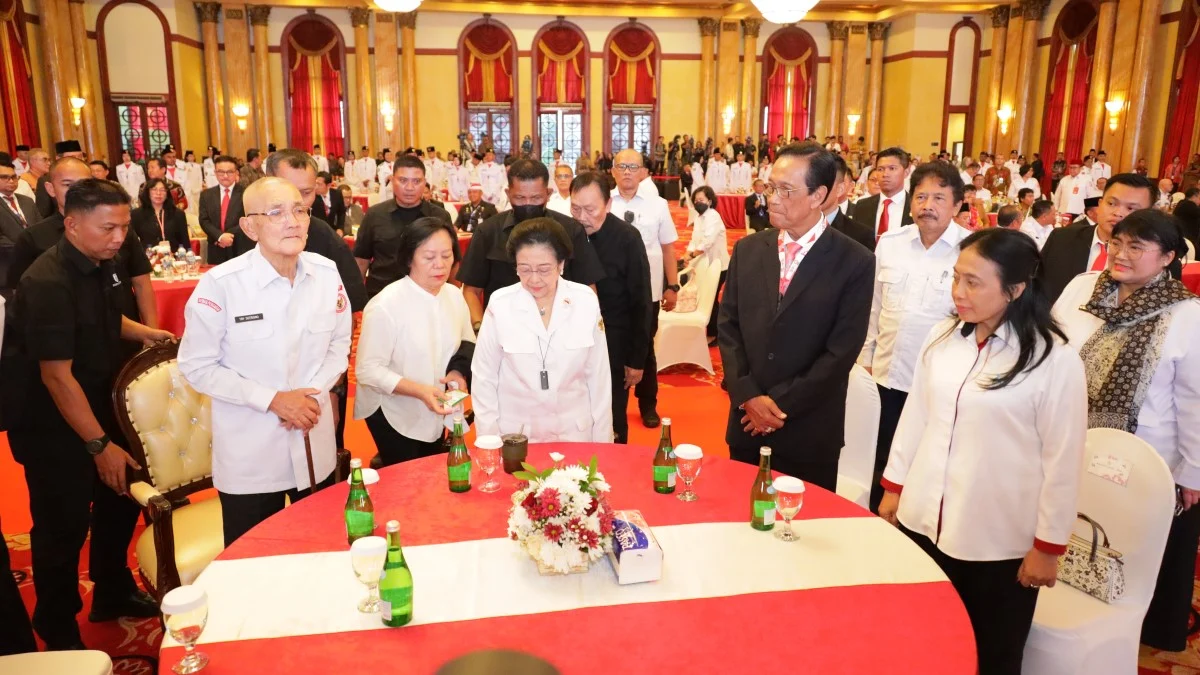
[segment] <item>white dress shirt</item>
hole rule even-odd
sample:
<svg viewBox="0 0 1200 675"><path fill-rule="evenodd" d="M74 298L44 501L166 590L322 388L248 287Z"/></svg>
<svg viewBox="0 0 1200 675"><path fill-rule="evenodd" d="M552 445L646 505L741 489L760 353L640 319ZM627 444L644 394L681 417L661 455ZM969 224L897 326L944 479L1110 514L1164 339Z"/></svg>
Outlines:
<svg viewBox="0 0 1200 675"><path fill-rule="evenodd" d="M312 155L316 163L318 168L318 172L329 172L329 167L328 158L323 154L318 155Z"/></svg>
<svg viewBox="0 0 1200 675"><path fill-rule="evenodd" d="M12 161L15 172L19 179L21 175L29 170L29 166L27 162L16 156Z"/></svg>
<svg viewBox="0 0 1200 675"><path fill-rule="evenodd" d="M555 187L546 204L546 208L571 217L571 205L570 198L561 196Z"/></svg>
<svg viewBox="0 0 1200 675"><path fill-rule="evenodd" d="M319 390L320 421L309 431L316 480L321 481L332 472L336 459L335 430L329 392L346 370L351 338L351 309L334 262L319 255L302 251L292 284L269 264L257 247L203 274L185 309L186 327L179 347L178 370L194 389L211 397L212 455L213 482L217 490L232 494L257 494L309 487L303 432L287 430L269 407L277 392L306 388Z"/></svg>
<svg viewBox="0 0 1200 675"><path fill-rule="evenodd" d="M729 167L723 162L719 162L710 160L707 173L705 177L707 184L710 187L718 194L729 192Z"/></svg>
<svg viewBox="0 0 1200 675"><path fill-rule="evenodd" d="M985 188L981 188L976 190L976 199L986 202L990 201L992 198L992 193Z"/></svg>
<svg viewBox="0 0 1200 675"><path fill-rule="evenodd" d="M1014 177L1019 176L1021 164L1015 160L1009 160L1004 163L1003 167L1010 169L1010 177Z"/></svg>
<svg viewBox="0 0 1200 675"><path fill-rule="evenodd" d="M1032 176L1028 179L1021 178L1020 176L1015 176L1012 181L1008 193L1008 198L1014 202L1018 200L1018 194L1021 189L1027 188L1032 189L1036 200L1041 197L1041 192L1040 183Z"/></svg>
<svg viewBox="0 0 1200 675"><path fill-rule="evenodd" d="M720 271L727 271L730 258L727 239L726 227L720 214L716 211L715 205L711 205L704 214L697 217L694 227L692 238L687 247L687 252L700 251L710 264L717 264Z"/></svg>
<svg viewBox="0 0 1200 675"><path fill-rule="evenodd" d="M140 165L132 162L128 164L118 164L116 168L116 174L118 182L125 190L134 202L137 202L142 187L146 181L145 173Z"/></svg>
<svg viewBox="0 0 1200 675"><path fill-rule="evenodd" d="M483 198L490 203L497 205L499 211L501 199L505 197L504 189L506 188L506 173L503 166L494 162L486 163L480 165L479 173L480 181L483 191Z"/></svg>
<svg viewBox="0 0 1200 675"><path fill-rule="evenodd" d="M1031 237L1037 245L1039 251L1042 249L1049 235L1053 232L1055 228L1053 224L1043 226L1036 221L1032 216L1027 216L1020 227L1020 231Z"/></svg>
<svg viewBox="0 0 1200 675"><path fill-rule="evenodd" d="M652 301L661 302L664 283L664 260L662 246L674 243L678 237L667 202L656 194L653 199L637 193L629 202L617 192L613 192L610 212L622 220L626 211L632 211L634 215L633 225L639 230L646 247L651 279Z"/></svg>
<svg viewBox="0 0 1200 675"><path fill-rule="evenodd" d="M1081 172L1077 177L1065 176L1060 180L1057 190L1054 195L1054 205L1060 213L1077 214L1083 214L1085 210L1084 199L1094 196L1099 196L1090 180Z"/></svg>
<svg viewBox="0 0 1200 675"><path fill-rule="evenodd" d="M202 168L204 189L215 187L218 183L215 174L215 164L212 157L205 157L201 164ZM348 173L349 175L349 166Z"/></svg>
<svg viewBox="0 0 1200 675"><path fill-rule="evenodd" d="M1195 336L1200 333L1200 300L1192 299L1172 306L1163 316L1168 323L1158 362L1148 385L1143 403L1138 413L1136 435L1152 445L1164 459L1178 484L1191 489L1200 489L1200 347L1195 342ZM1080 348L1104 324L1100 318L1079 309L1090 300L1100 272L1086 272L1078 276L1068 284L1054 306L1053 312L1073 346Z"/></svg>
<svg viewBox="0 0 1200 675"><path fill-rule="evenodd" d="M486 309L472 363L472 391L477 433L489 435L525 433L531 443L572 441L611 443L613 436L611 402L612 390L606 339L603 332L598 298L587 286L559 278L549 328L543 324L536 301L519 282L494 292ZM544 390L541 372L546 373Z"/></svg>
<svg viewBox="0 0 1200 675"><path fill-rule="evenodd" d="M27 181L19 179L17 182L17 186L14 191L15 194L23 195L36 201L36 195L33 187L31 187Z"/></svg>
<svg viewBox="0 0 1200 675"><path fill-rule="evenodd" d="M757 174L757 178L765 182L769 182L773 165L768 163L768 164L759 168Z"/></svg>
<svg viewBox="0 0 1200 675"><path fill-rule="evenodd" d="M647 199L652 199L660 196L658 188L651 177L648 176L638 183L637 194L646 198Z"/></svg>
<svg viewBox="0 0 1200 675"><path fill-rule="evenodd" d="M959 253L959 243L971 233L952 222L928 250L921 241L919 229L916 225L889 230L878 240L875 252L876 267L875 284L867 336L858 361L871 370L877 384L888 388L908 392L912 385L913 373L920 350L931 327L953 313L954 305L951 295L953 268Z"/></svg>
<svg viewBox="0 0 1200 675"><path fill-rule="evenodd" d="M447 184L447 174L446 170L449 165L445 162L435 156L430 162L431 171L430 174L430 183L436 189L446 188Z"/></svg>
<svg viewBox="0 0 1200 675"><path fill-rule="evenodd" d="M387 286L368 302L364 312L355 360L356 390L354 413L355 419L364 419L381 408L389 424L401 435L417 441L432 442L439 438L447 420L428 409L422 400L392 393L402 379L435 386L447 373L447 365L463 342L475 342L468 308L460 288L445 283L436 296L423 289L407 276Z"/></svg>
<svg viewBox="0 0 1200 675"><path fill-rule="evenodd" d="M752 166L744 161L742 162L737 162L729 167L729 188L730 192L739 192L748 193L751 191L752 177Z"/></svg>
<svg viewBox="0 0 1200 675"><path fill-rule="evenodd" d="M693 184L692 189L706 185L705 176L702 165L698 162L696 162L691 165L692 167L691 174L693 178Z"/></svg>
<svg viewBox="0 0 1200 675"><path fill-rule="evenodd" d="M470 183L470 172L464 167L447 164L447 187L450 201L463 202L468 200L468 191Z"/></svg>
<svg viewBox="0 0 1200 675"><path fill-rule="evenodd" d="M385 198L389 197L392 193L390 182L391 177L393 173L393 163L384 162L379 164L376 170L376 178L378 185L378 192L381 197Z"/></svg>
<svg viewBox="0 0 1200 675"><path fill-rule="evenodd" d="M890 199L891 203L887 205L889 216L888 227L889 231L902 228L903 223L904 211L907 200L907 192L903 190L890 197L881 192L879 195L879 201L873 224L873 231L877 233L879 230L879 224L885 205L885 201Z"/></svg>
<svg viewBox="0 0 1200 675"><path fill-rule="evenodd" d="M1100 178L1111 179L1112 171L1112 166L1103 162L1094 162L1091 172L1093 185Z"/></svg>
<svg viewBox="0 0 1200 675"><path fill-rule="evenodd" d="M898 424L884 476L885 487L902 487L897 519L907 528L931 539L944 554L961 561L990 561L1020 559L1033 547L1055 553L1068 542L1076 516L1077 497L1086 433L1086 385L1082 363L1075 350L1056 341L1040 366L1024 372L1002 389L988 390L983 387L1014 366L1021 346L1006 322L980 349L973 331L963 337L959 320L948 319L933 326L917 360L913 385ZM1038 345L1039 358L1046 347Z"/></svg>

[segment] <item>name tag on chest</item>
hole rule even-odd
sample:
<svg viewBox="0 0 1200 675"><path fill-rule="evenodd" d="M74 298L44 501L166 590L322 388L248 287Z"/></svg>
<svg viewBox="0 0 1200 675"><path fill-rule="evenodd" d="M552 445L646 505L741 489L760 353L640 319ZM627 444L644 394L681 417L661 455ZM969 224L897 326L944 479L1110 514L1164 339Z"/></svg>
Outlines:
<svg viewBox="0 0 1200 675"><path fill-rule="evenodd" d="M235 316L235 323L240 324L250 322L263 320L263 313L257 313L255 314L251 314L239 316Z"/></svg>

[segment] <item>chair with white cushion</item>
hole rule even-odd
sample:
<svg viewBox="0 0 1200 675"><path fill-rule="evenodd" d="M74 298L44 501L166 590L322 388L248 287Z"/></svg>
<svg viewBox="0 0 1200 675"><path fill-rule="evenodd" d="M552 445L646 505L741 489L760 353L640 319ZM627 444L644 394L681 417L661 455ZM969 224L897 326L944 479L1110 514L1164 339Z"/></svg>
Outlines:
<svg viewBox="0 0 1200 675"><path fill-rule="evenodd" d="M710 374L714 373L708 344L707 329L719 280L720 270L717 264L709 262L704 255L693 259L693 271L687 285L696 284L698 288L697 307L692 312L660 311L659 326L654 346L659 371L681 363L695 364L703 368Z"/></svg>
<svg viewBox="0 0 1200 675"><path fill-rule="evenodd" d="M845 420L844 443L839 460L836 494L863 507L868 508L877 447L881 404L878 388L872 376L861 365L855 364L850 374L847 395Z"/></svg>
<svg viewBox="0 0 1200 675"><path fill-rule="evenodd" d="M111 658L104 652L92 650L71 651L32 652L5 656L0 656L0 673L26 675L113 675Z"/></svg>
<svg viewBox="0 0 1200 675"><path fill-rule="evenodd" d="M1137 672L1140 629L1152 596L1172 519L1175 503L1174 478L1164 461L1151 445L1127 432L1110 429L1093 429L1088 431L1077 510L1091 517L1105 529L1112 547L1122 554L1126 586L1123 596L1113 604L1105 603L1059 581L1054 587L1041 589L1031 632L1025 646L1023 670L1024 675L1131 675ZM1098 457L1110 463L1126 462L1131 466L1124 486L1088 471ZM1081 534L1085 527L1090 540L1091 530L1077 521Z"/></svg>
<svg viewBox="0 0 1200 675"><path fill-rule="evenodd" d="M1183 264L1186 264L1196 262L1196 248L1190 239L1185 239L1185 243L1187 248L1187 252Z"/></svg>

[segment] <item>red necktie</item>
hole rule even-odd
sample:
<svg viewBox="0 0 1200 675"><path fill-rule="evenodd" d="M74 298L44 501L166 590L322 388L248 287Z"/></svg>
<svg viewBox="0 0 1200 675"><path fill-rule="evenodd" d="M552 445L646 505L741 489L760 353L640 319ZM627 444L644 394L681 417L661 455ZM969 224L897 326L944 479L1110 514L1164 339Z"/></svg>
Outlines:
<svg viewBox="0 0 1200 675"><path fill-rule="evenodd" d="M226 220L229 204L229 188L222 188L222 194L223 194L220 207L220 213L221 229L223 233L226 225Z"/></svg>
<svg viewBox="0 0 1200 675"><path fill-rule="evenodd" d="M888 230L889 222L889 208L892 202L890 198L883 201L883 210L880 216L877 231L877 238L883 235Z"/></svg>
<svg viewBox="0 0 1200 675"><path fill-rule="evenodd" d="M792 279L791 268L801 248L800 244L796 242L788 242L785 246L785 256L779 286L780 296L785 295Z"/></svg>
<svg viewBox="0 0 1200 675"><path fill-rule="evenodd" d="M24 227L28 227L28 224L14 197L10 196L5 199L10 204L11 208Z"/></svg>
<svg viewBox="0 0 1200 675"><path fill-rule="evenodd" d="M1091 271L1102 271L1106 269L1107 259L1107 247L1103 242L1099 242L1100 250L1091 267Z"/></svg>

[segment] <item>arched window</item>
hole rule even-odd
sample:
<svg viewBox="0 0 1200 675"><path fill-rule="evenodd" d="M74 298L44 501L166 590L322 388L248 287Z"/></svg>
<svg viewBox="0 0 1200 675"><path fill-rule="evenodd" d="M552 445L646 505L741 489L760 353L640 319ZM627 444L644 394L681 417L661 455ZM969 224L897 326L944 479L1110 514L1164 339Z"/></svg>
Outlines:
<svg viewBox="0 0 1200 675"><path fill-rule="evenodd" d="M810 34L794 25L775 32L767 41L763 48L762 128L773 143L780 134L787 139L794 137L805 139L812 127L812 115L815 107L816 73L818 58L816 43Z"/></svg>
<svg viewBox="0 0 1200 675"><path fill-rule="evenodd" d="M1055 23L1051 40L1048 84L1040 153L1045 164L1052 164L1058 152L1064 152L1068 159L1078 160L1084 151L1082 144L1088 105L1090 79L1097 32L1098 8L1089 0L1071 0L1061 10ZM1043 182L1043 191L1048 191L1050 181L1048 173Z"/></svg>
<svg viewBox="0 0 1200 675"><path fill-rule="evenodd" d="M347 113L345 109L345 45L341 34L335 24L320 15L307 14L293 20L284 29L281 40L281 53L284 70L285 108L288 112L288 134L292 146L309 150L319 143L325 153L345 154L345 130L348 126Z"/></svg>
<svg viewBox="0 0 1200 675"><path fill-rule="evenodd" d="M6 134L6 148L13 148L20 144L35 146L40 144L34 102L28 53L24 11L20 0L0 0L0 46L6 51L0 58L11 64L10 68L0 69L0 90L8 100L3 106L2 117Z"/></svg>
<svg viewBox="0 0 1200 675"><path fill-rule="evenodd" d="M974 108L971 104L976 90L979 62L979 47L982 33L977 24L969 18L964 18L951 29L948 52L950 58L946 77L941 147L957 157L965 157L972 154L971 142L974 124Z"/></svg>
<svg viewBox="0 0 1200 675"><path fill-rule="evenodd" d="M477 147L484 146L485 140L490 141L498 162L513 151L513 131L517 117L515 108L517 55L516 43L511 32L505 25L489 18L485 18L468 25L461 34L459 47L460 87L460 100L464 102L461 114L461 127L471 135Z"/></svg>
<svg viewBox="0 0 1200 675"><path fill-rule="evenodd" d="M658 134L658 101L661 52L656 35L648 28L639 24L631 23L616 28L610 33L605 46L606 73L605 82L605 144L612 154L631 147L647 154Z"/></svg>
<svg viewBox="0 0 1200 675"><path fill-rule="evenodd" d="M550 164L555 149L563 150L563 160L573 165L577 158L590 152L587 105L588 97L588 73L590 54L586 36L576 25L561 20L544 26L536 35L533 42L534 76L534 153L543 163Z"/></svg>
<svg viewBox="0 0 1200 675"><path fill-rule="evenodd" d="M135 161L158 156L163 148L172 144L178 145L178 122L172 52L169 46L170 29L168 21L159 8L148 0L114 0L103 7L97 17L97 45L100 62L101 87L108 107L108 119L116 121L108 125L111 154L120 159L120 149L127 149ZM131 44L138 44L138 49L129 49Z"/></svg>

